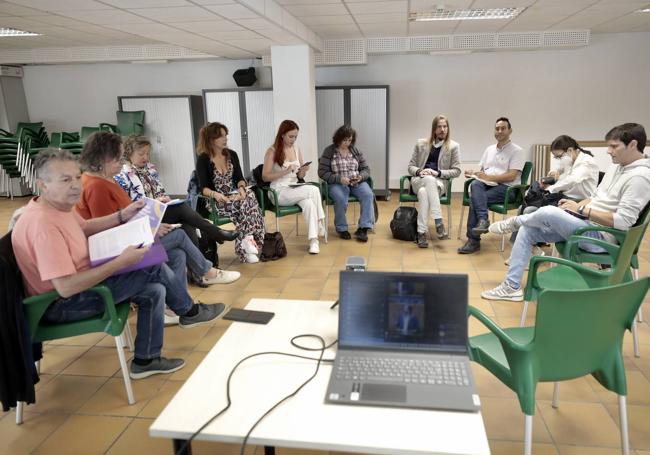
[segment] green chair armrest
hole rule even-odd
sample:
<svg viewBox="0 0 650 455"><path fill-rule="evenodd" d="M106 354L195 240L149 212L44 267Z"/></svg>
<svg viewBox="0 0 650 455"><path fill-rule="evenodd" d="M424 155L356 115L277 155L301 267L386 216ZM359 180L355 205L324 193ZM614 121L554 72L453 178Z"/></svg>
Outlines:
<svg viewBox="0 0 650 455"><path fill-rule="evenodd" d="M553 263L569 267L582 274L588 275L595 278L603 279L612 273L608 271L600 271L569 260L564 258L560 258L549 256L534 256L530 258L529 267L529 278L526 285L525 295L530 295L531 289L533 287L539 288L540 286L537 277L539 267L545 263Z"/></svg>
<svg viewBox="0 0 650 455"><path fill-rule="evenodd" d="M478 320L496 336L502 344L513 350L520 351L525 351L530 350L529 345L522 345L514 340L485 314L478 309L472 306L468 306L469 315L474 317Z"/></svg>
<svg viewBox="0 0 650 455"><path fill-rule="evenodd" d="M566 242L565 251L565 258L572 260L577 256L580 243L588 243L594 245L599 246L612 256L614 262L615 261L620 251L620 246L603 240L585 236L577 235L573 234Z"/></svg>
<svg viewBox="0 0 650 455"><path fill-rule="evenodd" d="M590 225L592 226L587 226L579 228L575 231L573 235L581 235L586 232L604 232L612 234L616 238L619 243L623 243L625 239L626 232L615 228L604 226Z"/></svg>
<svg viewBox="0 0 650 455"><path fill-rule="evenodd" d="M523 184L517 184L519 185L515 185L509 186L507 187L504 200L504 204L508 204L510 199L510 194L516 191L517 191L519 196L520 194L522 198L525 193L525 192L529 187L529 185ZM514 199L512 202L513 203L517 201L516 195Z"/></svg>
<svg viewBox="0 0 650 455"><path fill-rule="evenodd" d="M321 194L322 200L326 202L325 203L329 205L330 201L329 194L329 185L326 181L321 179Z"/></svg>

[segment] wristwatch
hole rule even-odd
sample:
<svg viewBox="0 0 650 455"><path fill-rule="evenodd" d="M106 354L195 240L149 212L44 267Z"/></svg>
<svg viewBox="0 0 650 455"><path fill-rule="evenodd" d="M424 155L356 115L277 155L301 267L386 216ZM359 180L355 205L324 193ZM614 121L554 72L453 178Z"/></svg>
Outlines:
<svg viewBox="0 0 650 455"><path fill-rule="evenodd" d="M584 206L578 206L577 212L581 215L585 215L583 213L585 209L586 206L582 205Z"/></svg>

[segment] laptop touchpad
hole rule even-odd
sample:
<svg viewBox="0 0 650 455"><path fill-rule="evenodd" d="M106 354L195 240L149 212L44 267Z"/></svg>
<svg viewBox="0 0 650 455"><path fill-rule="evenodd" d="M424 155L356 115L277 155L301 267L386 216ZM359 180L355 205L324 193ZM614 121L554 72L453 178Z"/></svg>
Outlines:
<svg viewBox="0 0 650 455"><path fill-rule="evenodd" d="M379 401L402 402L406 402L406 387L401 385L379 384L364 384L361 393L361 401Z"/></svg>

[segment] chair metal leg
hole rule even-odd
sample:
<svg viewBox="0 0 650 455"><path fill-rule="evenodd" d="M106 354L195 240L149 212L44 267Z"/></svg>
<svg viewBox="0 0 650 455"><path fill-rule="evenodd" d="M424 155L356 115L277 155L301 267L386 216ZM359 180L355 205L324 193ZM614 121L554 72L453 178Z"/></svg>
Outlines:
<svg viewBox="0 0 650 455"><path fill-rule="evenodd" d="M124 347L121 336L116 336L114 337L117 349L120 364L124 381L127 394L128 403L132 405L135 401L128 371L128 367L126 361L124 353Z"/></svg>
<svg viewBox="0 0 650 455"><path fill-rule="evenodd" d="M637 314L637 318L638 322L644 322L642 307L643 306L640 306ZM634 280L638 280L639 278L639 270L635 268L632 268L631 273L632 271L632 276Z"/></svg>
<svg viewBox="0 0 650 455"><path fill-rule="evenodd" d="M559 399L560 383L555 381L554 386L552 403L552 407L556 409L559 407Z"/></svg>
<svg viewBox="0 0 650 455"><path fill-rule="evenodd" d="M528 301L524 301L524 303L520 320L520 327L524 327L525 325L527 312L529 304L529 302Z"/></svg>
<svg viewBox="0 0 650 455"><path fill-rule="evenodd" d="M23 423L23 410L25 402L19 401L17 402L16 411L16 424L19 425Z"/></svg>
<svg viewBox="0 0 650 455"><path fill-rule="evenodd" d="M296 214L295 222L296 226L296 236L300 235L299 234L298 227L299 223L298 216L299 218L299 214Z"/></svg>
<svg viewBox="0 0 650 455"><path fill-rule="evenodd" d="M448 239L451 238L452 226L452 216L451 204L449 204L448 207L448 220L447 237Z"/></svg>
<svg viewBox="0 0 650 455"><path fill-rule="evenodd" d="M280 232L279 227L279 219L276 215L276 232Z"/></svg>
<svg viewBox="0 0 650 455"><path fill-rule="evenodd" d="M505 248L505 242L506 236L504 233L502 236L501 243L501 247L500 251L503 252ZM507 213L504 213L503 216L503 220L505 220L507 215Z"/></svg>
<svg viewBox="0 0 650 455"><path fill-rule="evenodd" d="M640 353L638 337L638 330L636 318L632 320L632 325L631 329L632 329L633 342L634 356L638 358L639 356L640 358Z"/></svg>
<svg viewBox="0 0 650 455"><path fill-rule="evenodd" d="M629 455L629 441L628 428L627 415L626 400L626 396L620 394L618 397L619 410L620 424L621 440L622 450L623 455Z"/></svg>
<svg viewBox="0 0 650 455"><path fill-rule="evenodd" d="M123 333L124 336L125 334L125 343L131 352L134 352L134 340L130 326L129 322L127 321L125 325L125 329Z"/></svg>
<svg viewBox="0 0 650 455"><path fill-rule="evenodd" d="M533 415L525 415L525 423L524 446L524 455L532 455L532 439L533 419Z"/></svg>
<svg viewBox="0 0 650 455"><path fill-rule="evenodd" d="M459 223L457 239L460 239L461 237L461 230L463 225L464 213L465 206L463 205L461 205L461 214Z"/></svg>

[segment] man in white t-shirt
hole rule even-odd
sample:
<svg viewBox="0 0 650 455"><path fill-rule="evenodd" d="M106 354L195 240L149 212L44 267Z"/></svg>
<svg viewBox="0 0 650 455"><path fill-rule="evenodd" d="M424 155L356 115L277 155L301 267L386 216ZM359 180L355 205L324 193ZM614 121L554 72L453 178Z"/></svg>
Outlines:
<svg viewBox="0 0 650 455"><path fill-rule="evenodd" d="M488 213L489 204L503 203L506 192L509 186L520 184L521 178L521 173L525 164L525 157L521 147L511 142L512 127L508 118L502 116L496 120L494 133L497 143L487 147L479 163L480 171L466 170L465 177L476 179L470 184L470 204L467 222L467 242L458 250L458 254L471 254L480 250L480 236L488 231L489 224Z"/></svg>

